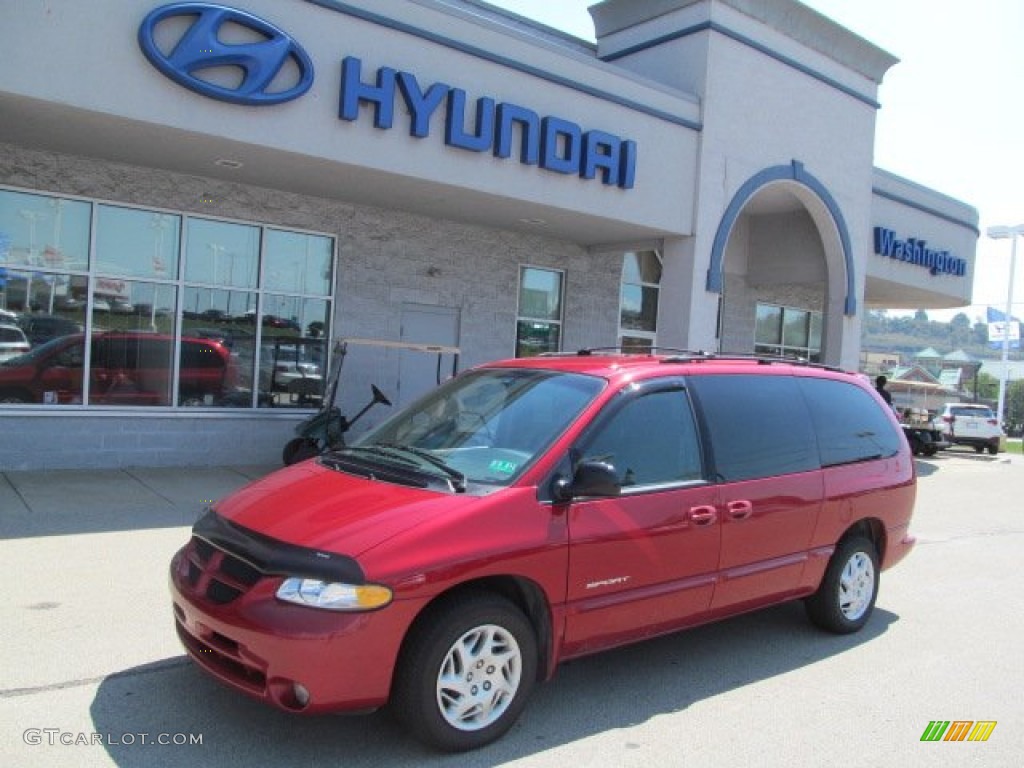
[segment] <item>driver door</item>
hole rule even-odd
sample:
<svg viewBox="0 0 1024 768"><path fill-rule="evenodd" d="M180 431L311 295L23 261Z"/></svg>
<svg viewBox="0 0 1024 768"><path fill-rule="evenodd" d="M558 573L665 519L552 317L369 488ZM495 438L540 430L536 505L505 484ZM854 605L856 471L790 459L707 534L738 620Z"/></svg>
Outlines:
<svg viewBox="0 0 1024 768"><path fill-rule="evenodd" d="M708 611L718 568L721 532L716 506L717 488L705 480L700 442L688 395L681 381L661 381L631 389L611 404L574 451L575 460L601 460L613 465L621 487L621 495L611 498L575 500L568 509L570 547L564 652L571 656L657 634L691 623Z"/></svg>

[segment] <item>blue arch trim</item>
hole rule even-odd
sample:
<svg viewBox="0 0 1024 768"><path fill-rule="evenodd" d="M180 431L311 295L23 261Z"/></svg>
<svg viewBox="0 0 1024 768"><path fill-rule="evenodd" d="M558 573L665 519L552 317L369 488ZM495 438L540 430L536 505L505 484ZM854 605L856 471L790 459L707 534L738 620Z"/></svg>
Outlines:
<svg viewBox="0 0 1024 768"><path fill-rule="evenodd" d="M838 230L846 269L846 293L844 309L845 316L856 315L855 275L853 255L848 229L840 208L825 186L814 176L806 171L802 163L795 160L789 165L780 165L764 169L747 180L739 189L728 206L716 232L712 248L710 265L707 277L707 291L721 294L723 285L723 261L727 242L733 227L743 208L758 190L770 183L784 180L797 182L811 190L825 205Z"/></svg>

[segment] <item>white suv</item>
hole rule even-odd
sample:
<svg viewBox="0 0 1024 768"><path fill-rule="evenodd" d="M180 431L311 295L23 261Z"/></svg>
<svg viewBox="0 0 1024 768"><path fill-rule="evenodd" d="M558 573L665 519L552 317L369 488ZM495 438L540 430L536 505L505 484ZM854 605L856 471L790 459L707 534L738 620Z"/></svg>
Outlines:
<svg viewBox="0 0 1024 768"><path fill-rule="evenodd" d="M934 421L935 428L942 432L948 441L955 445L968 445L974 447L976 452L981 453L987 449L990 454L995 455L1000 451L1000 441L1004 436L996 415L988 406L978 404L956 403L947 403Z"/></svg>
<svg viewBox="0 0 1024 768"><path fill-rule="evenodd" d="M29 351L30 345L27 338L21 328L14 324L0 323L0 362L4 361L23 354Z"/></svg>

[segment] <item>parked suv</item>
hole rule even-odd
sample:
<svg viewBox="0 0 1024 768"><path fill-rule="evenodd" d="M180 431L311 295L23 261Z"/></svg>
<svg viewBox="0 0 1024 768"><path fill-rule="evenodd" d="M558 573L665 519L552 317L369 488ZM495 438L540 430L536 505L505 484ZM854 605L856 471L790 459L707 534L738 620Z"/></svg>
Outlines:
<svg viewBox="0 0 1024 768"><path fill-rule="evenodd" d="M276 472L211 506L169 566L177 634L191 658L215 678L248 695L293 712L370 709L388 704L416 737L442 750L470 750L496 739L514 723L533 688L565 660L782 602L802 598L812 622L835 633L861 630L873 612L881 572L899 562L914 546L908 530L916 491L914 461L894 414L861 376L790 362L680 354L674 357L578 354L496 362L462 373L342 449Z"/></svg>
<svg viewBox="0 0 1024 768"><path fill-rule="evenodd" d="M97 404L140 405L168 405L171 397L174 336L136 332L94 333L91 344L90 402ZM0 363L0 403L82 403L83 394L84 334L74 334L55 338L23 354ZM213 405L222 403L231 395L237 378L229 351L217 341L185 337L181 341L181 360L179 376L179 402L183 405Z"/></svg>
<svg viewBox="0 0 1024 768"><path fill-rule="evenodd" d="M948 441L955 445L967 445L973 447L978 454L987 450L992 455L996 455L1000 449L1000 441L1004 436L996 415L988 406L976 404L958 403L946 403L934 421L935 427L940 430Z"/></svg>
<svg viewBox="0 0 1024 768"><path fill-rule="evenodd" d="M0 323L0 362L25 353L29 350L30 346L29 342L21 328L14 324Z"/></svg>

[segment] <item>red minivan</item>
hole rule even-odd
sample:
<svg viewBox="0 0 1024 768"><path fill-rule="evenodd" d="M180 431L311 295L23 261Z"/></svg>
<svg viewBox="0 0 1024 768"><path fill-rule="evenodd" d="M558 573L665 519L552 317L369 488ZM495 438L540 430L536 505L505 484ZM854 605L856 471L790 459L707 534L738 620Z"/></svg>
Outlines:
<svg viewBox="0 0 1024 768"><path fill-rule="evenodd" d="M465 372L342 449L272 474L210 507L170 566L177 634L195 662L226 685L290 711L310 713L390 707L415 736L442 750L468 750L489 743L511 728L536 682L549 679L564 660L790 600L803 599L811 621L832 632L853 633L870 620L881 572L900 561L915 543L908 531L917 486L912 455L890 408L855 374L794 362L687 354L668 356L583 353L493 363Z"/></svg>
<svg viewBox="0 0 1024 768"><path fill-rule="evenodd" d="M90 349L90 403L107 405L170 405L173 379L174 337L170 335L129 331L112 331L92 334ZM0 363L0 403L78 404L83 402L85 334L75 333L50 340L21 355ZM238 374L228 348L217 340L183 337L180 344L179 389L178 403L182 405L216 405L228 402L237 385Z"/></svg>

